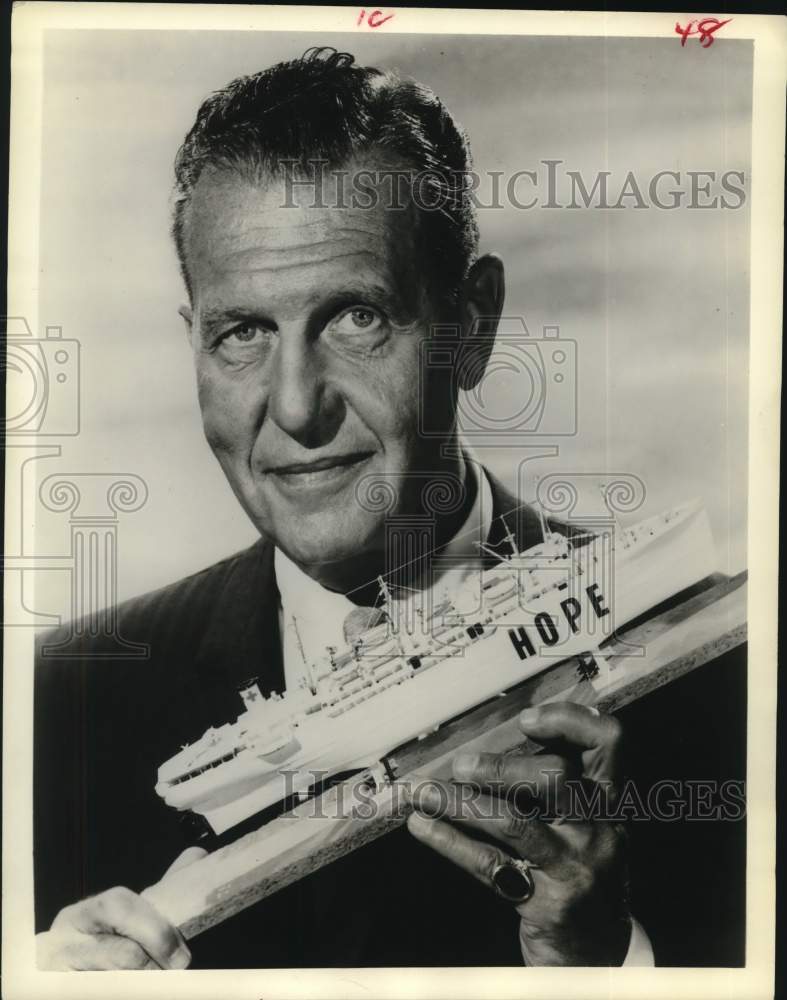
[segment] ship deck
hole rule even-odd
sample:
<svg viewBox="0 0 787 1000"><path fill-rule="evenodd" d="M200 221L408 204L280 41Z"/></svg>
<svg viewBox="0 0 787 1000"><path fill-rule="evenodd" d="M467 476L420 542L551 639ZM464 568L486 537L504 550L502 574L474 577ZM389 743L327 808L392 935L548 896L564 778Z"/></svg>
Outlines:
<svg viewBox="0 0 787 1000"><path fill-rule="evenodd" d="M566 699L612 712L742 645L746 640L746 572L730 579L715 575L670 599L621 630L606 646L606 659L598 659L599 671L593 679L582 675L582 666L576 658L563 661L441 727L436 733L392 752L397 780L449 779L453 756L460 751L502 752L519 745L534 752L540 747L523 739L516 720L520 711L533 704ZM335 787L323 793L322 820L316 820L314 802L307 802L184 869L174 873L146 891L145 896L189 938L400 825L405 820L404 810L392 811L380 806L374 819L336 818L329 797L337 795ZM364 781L363 773L349 780Z"/></svg>

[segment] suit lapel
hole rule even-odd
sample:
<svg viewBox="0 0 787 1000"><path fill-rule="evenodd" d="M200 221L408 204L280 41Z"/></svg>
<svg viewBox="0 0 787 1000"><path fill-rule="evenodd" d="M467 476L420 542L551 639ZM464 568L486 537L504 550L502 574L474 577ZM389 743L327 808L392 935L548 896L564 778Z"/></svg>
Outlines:
<svg viewBox="0 0 787 1000"><path fill-rule="evenodd" d="M211 598L211 612L197 655L197 668L227 689L233 689L249 678L257 677L264 694L283 690L284 680L279 619L279 596L273 568L274 546L264 538L228 562L226 571L217 578Z"/></svg>
<svg viewBox="0 0 787 1000"><path fill-rule="evenodd" d="M491 547L500 546L500 556L509 554L505 547L506 526L514 535L520 552L539 543L542 539L540 521L534 510L506 489L498 479L486 470L484 470L489 481L493 500L492 522L488 542ZM500 519L505 516L505 523Z"/></svg>

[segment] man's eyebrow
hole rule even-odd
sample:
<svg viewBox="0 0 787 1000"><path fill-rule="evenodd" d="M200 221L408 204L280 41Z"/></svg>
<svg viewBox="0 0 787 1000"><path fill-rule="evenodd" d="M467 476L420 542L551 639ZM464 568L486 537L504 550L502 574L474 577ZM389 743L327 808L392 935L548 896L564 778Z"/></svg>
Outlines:
<svg viewBox="0 0 787 1000"><path fill-rule="evenodd" d="M201 333L208 334L214 332L216 328L228 322L248 320L252 318L269 322L259 310L247 307L208 307L199 311L199 328Z"/></svg>
<svg viewBox="0 0 787 1000"><path fill-rule="evenodd" d="M332 288L326 293L319 293L306 305L311 315L328 317L332 309L343 308L356 302L369 302L378 304L394 317L399 317L411 311L409 305L393 290L379 283L360 280L341 286ZM218 306L209 306L199 310L199 330L208 336L219 327L229 322L239 322L253 320L265 322L272 326L277 325L264 308L250 304L224 307Z"/></svg>
<svg viewBox="0 0 787 1000"><path fill-rule="evenodd" d="M324 297L323 304L327 304L331 302L349 301L355 299L361 301L369 299L375 300L388 308L394 308L399 299L392 290L382 285L375 283L367 283L362 280L342 287L333 289Z"/></svg>

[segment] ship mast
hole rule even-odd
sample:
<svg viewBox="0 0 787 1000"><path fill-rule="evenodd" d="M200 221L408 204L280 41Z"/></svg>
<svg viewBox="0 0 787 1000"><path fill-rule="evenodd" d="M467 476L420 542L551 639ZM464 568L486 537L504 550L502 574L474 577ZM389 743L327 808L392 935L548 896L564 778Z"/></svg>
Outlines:
<svg viewBox="0 0 787 1000"><path fill-rule="evenodd" d="M380 595L383 599L386 605L386 611L392 599L391 591L389 586L386 582L382 575L378 575L377 580L379 587Z"/></svg>
<svg viewBox="0 0 787 1000"><path fill-rule="evenodd" d="M547 542L550 534L551 534L543 507L538 499L538 488L539 478L537 474L535 477L535 498L533 502L533 507L537 514L542 534L543 541Z"/></svg>
<svg viewBox="0 0 787 1000"><path fill-rule="evenodd" d="M505 533L501 541L495 544L499 545L507 541L511 548L511 558L516 557L519 553L517 542L515 537L511 531L503 515L500 515L500 520L505 529ZM499 562L503 557L488 542L475 542L476 547L481 551L492 557Z"/></svg>
<svg viewBox="0 0 787 1000"><path fill-rule="evenodd" d="M505 529L504 541L507 541L511 547L512 552L512 556L516 556L518 553L518 548L515 536L512 533L503 515L501 515L500 519Z"/></svg>
<svg viewBox="0 0 787 1000"><path fill-rule="evenodd" d="M390 587L381 575L377 575L377 580L379 587L379 596L383 599L386 613L391 624L392 631L396 634L398 631L398 626L395 615L393 613L393 599Z"/></svg>
<svg viewBox="0 0 787 1000"><path fill-rule="evenodd" d="M618 517L608 502L607 497L607 487L602 483L599 488L606 508L613 518L614 532L615 536L620 537L622 541L623 548L629 548L628 534L620 523Z"/></svg>
<svg viewBox="0 0 787 1000"><path fill-rule="evenodd" d="M543 541L546 542L550 533L547 521L546 516L540 504L536 501L534 505L538 515L542 533Z"/></svg>
<svg viewBox="0 0 787 1000"><path fill-rule="evenodd" d="M293 614L291 617L292 625L300 655L304 663L307 675L306 679L312 695L316 695L316 686L314 682L310 665L305 653L298 627L296 618Z"/></svg>

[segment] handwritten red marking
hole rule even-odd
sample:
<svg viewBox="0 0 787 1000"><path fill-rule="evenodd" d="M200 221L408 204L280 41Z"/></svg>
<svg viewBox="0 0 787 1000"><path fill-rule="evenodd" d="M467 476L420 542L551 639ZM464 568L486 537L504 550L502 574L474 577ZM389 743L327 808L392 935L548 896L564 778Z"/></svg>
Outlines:
<svg viewBox="0 0 787 1000"><path fill-rule="evenodd" d="M385 15L384 17L382 10L374 10L366 17L366 10L362 8L356 23L359 26L363 21L365 17L370 28L377 28L381 26L393 17L393 14Z"/></svg>
<svg viewBox="0 0 787 1000"><path fill-rule="evenodd" d="M675 32L681 36L681 47L685 46L688 37L692 35L698 35L700 44L704 48L708 48L714 42L714 33L733 19L731 18L721 21L714 17L711 17L700 20L690 20L686 26L682 28L678 22L675 26Z"/></svg>
<svg viewBox="0 0 787 1000"><path fill-rule="evenodd" d="M394 16L393 13L384 17L382 11L376 10L369 15L368 22L370 27L375 28L379 27Z"/></svg>

